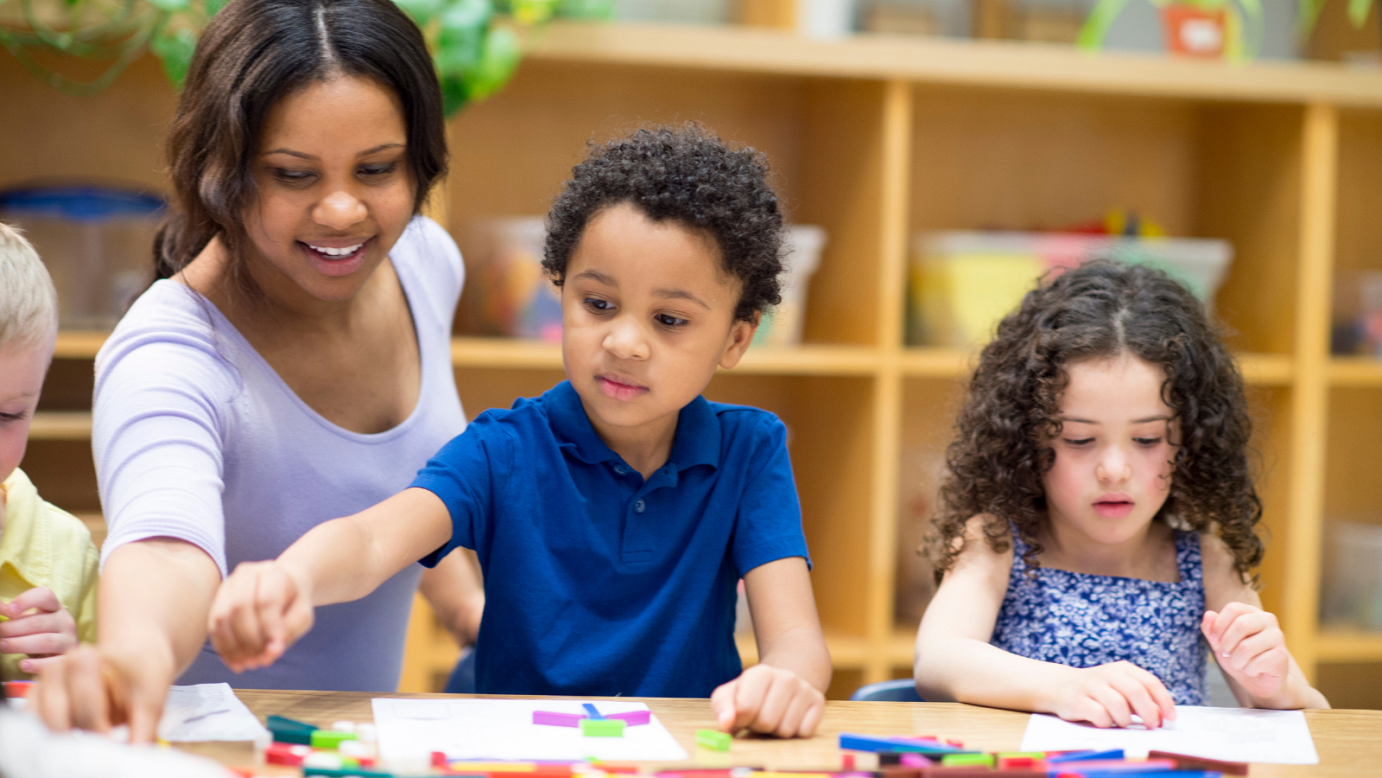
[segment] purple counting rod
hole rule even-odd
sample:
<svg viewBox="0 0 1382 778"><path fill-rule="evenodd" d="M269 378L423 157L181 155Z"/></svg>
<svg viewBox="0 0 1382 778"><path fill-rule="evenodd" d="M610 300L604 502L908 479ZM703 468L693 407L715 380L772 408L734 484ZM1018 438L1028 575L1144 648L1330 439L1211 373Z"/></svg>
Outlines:
<svg viewBox="0 0 1382 778"><path fill-rule="evenodd" d="M580 721L586 718L585 714L555 712L533 711L533 724L538 725L560 726L576 728L580 726Z"/></svg>
<svg viewBox="0 0 1382 778"><path fill-rule="evenodd" d="M646 725L650 723L650 711L646 710L613 714L606 714L605 719L612 719L623 720L626 726L633 726Z"/></svg>

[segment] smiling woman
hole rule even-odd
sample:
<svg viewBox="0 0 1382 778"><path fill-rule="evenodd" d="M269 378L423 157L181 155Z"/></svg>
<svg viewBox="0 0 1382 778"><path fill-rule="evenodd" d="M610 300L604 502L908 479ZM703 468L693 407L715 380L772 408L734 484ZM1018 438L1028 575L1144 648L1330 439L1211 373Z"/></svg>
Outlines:
<svg viewBox="0 0 1382 778"><path fill-rule="evenodd" d="M460 255L446 232L417 213L447 161L438 83L420 33L390 0L234 0L209 25L194 60L168 143L176 205L154 248L158 279L131 308L98 356L93 443L109 536L103 547L99 645L71 653L45 673L34 704L51 726L101 729L129 720L135 740L149 740L169 684L227 681L248 687L392 691L397 687L410 602L419 585L462 640L472 640L484 599L465 558L453 555L425 575L412 564L365 598L321 611L317 629L272 667L236 675L203 647L210 601L221 578L239 563L274 557L319 522L363 509L406 486L427 457L466 426L449 361L449 332L464 273Z"/></svg>

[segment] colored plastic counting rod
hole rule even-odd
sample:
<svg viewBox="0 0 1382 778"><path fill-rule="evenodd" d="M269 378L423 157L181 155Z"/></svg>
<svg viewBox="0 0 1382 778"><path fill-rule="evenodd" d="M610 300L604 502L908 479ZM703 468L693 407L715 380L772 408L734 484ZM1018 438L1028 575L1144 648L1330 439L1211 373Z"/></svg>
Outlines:
<svg viewBox="0 0 1382 778"><path fill-rule="evenodd" d="M1248 775L1249 764L1238 762L1221 761L1206 758L1161 751L1151 751L1148 756L1149 759L1171 759L1175 761L1178 769L1195 769L1220 772L1227 775Z"/></svg>
<svg viewBox="0 0 1382 778"><path fill-rule="evenodd" d="M965 748L932 740L923 740L898 736L886 737L849 733L840 733L839 738L839 749L875 752L883 751L910 752L928 754L965 753Z"/></svg>
<svg viewBox="0 0 1382 778"><path fill-rule="evenodd" d="M1090 750L1066 752L1055 752L1047 754L1045 760L1049 765L1080 761L1103 760L1124 760L1124 751L1120 749L1099 751Z"/></svg>
<svg viewBox="0 0 1382 778"><path fill-rule="evenodd" d="M696 731L696 742L697 746L711 750L718 751L726 751L730 750L732 739L731 735L727 733L709 729L700 729Z"/></svg>
<svg viewBox="0 0 1382 778"><path fill-rule="evenodd" d="M316 726L277 715L270 715L267 719L267 725L275 742L309 745L312 743L312 733L318 730Z"/></svg>
<svg viewBox="0 0 1382 778"><path fill-rule="evenodd" d="M650 724L651 714L649 710L640 710L606 715L605 718L612 720L621 720L625 722L626 726L637 726Z"/></svg>
<svg viewBox="0 0 1382 778"><path fill-rule="evenodd" d="M533 711L533 724L537 725L558 726L577 728L581 726L581 722L587 720L616 720L623 721L626 727L646 725L651 722L651 711L644 710L596 716L588 716L584 714L542 711Z"/></svg>
<svg viewBox="0 0 1382 778"><path fill-rule="evenodd" d="M344 732L318 729L311 733L310 744L314 749L333 750L337 748L342 741L355 740L359 737L354 732Z"/></svg>
<svg viewBox="0 0 1382 778"><path fill-rule="evenodd" d="M623 737L626 722L621 720L600 718L602 719L583 719L580 724L582 735L588 737Z"/></svg>
<svg viewBox="0 0 1382 778"><path fill-rule="evenodd" d="M943 755L941 763L943 767L968 766L977 766L992 767L994 763L994 758L991 754L977 753L952 753Z"/></svg>
<svg viewBox="0 0 1382 778"><path fill-rule="evenodd" d="M303 776L321 776L325 778L344 778L348 776L357 776L361 778L395 778L393 773L373 770L362 769L358 767L328 768L322 767L303 767Z"/></svg>
<svg viewBox="0 0 1382 778"><path fill-rule="evenodd" d="M587 718L584 714L538 711L533 712L533 724L538 725L558 726L578 728L581 722Z"/></svg>
<svg viewBox="0 0 1382 778"><path fill-rule="evenodd" d="M605 717L598 710L595 705L588 703L584 703L582 706L586 711L590 719L597 720L603 720Z"/></svg>

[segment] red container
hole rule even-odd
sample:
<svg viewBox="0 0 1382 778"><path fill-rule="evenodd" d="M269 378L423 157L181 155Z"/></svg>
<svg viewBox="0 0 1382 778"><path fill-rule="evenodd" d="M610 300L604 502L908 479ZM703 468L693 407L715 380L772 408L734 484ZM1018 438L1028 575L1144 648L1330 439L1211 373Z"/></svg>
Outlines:
<svg viewBox="0 0 1382 778"><path fill-rule="evenodd" d="M1178 55L1205 58L1222 58L1225 46L1227 31L1225 9L1208 10L1187 4L1172 3L1162 7L1161 12L1167 49Z"/></svg>

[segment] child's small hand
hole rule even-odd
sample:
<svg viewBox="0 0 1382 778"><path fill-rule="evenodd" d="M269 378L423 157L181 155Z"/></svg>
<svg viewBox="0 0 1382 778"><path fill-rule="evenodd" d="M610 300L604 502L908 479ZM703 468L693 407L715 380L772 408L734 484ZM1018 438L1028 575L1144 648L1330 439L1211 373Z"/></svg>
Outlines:
<svg viewBox="0 0 1382 778"><path fill-rule="evenodd" d="M819 723L824 710L824 695L792 670L759 664L745 671L737 678L718 687L712 694L711 705L721 730L732 733L746 727L755 732L774 734L779 737L811 737Z"/></svg>
<svg viewBox="0 0 1382 778"><path fill-rule="evenodd" d="M48 587L34 587L17 596L8 604L0 603L0 615L10 620L0 623L0 654L25 654L31 657L19 662L19 669L27 673L38 673L43 666L79 644L76 621Z"/></svg>
<svg viewBox="0 0 1382 778"><path fill-rule="evenodd" d="M1157 728L1176 717L1174 701L1162 682L1151 673L1125 660L1093 667L1073 670L1071 680L1062 683L1054 701L1054 713L1064 720L1087 721L1099 727L1128 727L1132 722L1132 715L1137 714L1148 729Z"/></svg>
<svg viewBox="0 0 1382 778"><path fill-rule="evenodd" d="M1242 602L1231 602L1219 612L1207 611L1202 620L1202 630L1221 668L1255 698L1263 699L1272 697L1282 690L1290 670L1290 655L1285 645L1284 636L1274 615L1259 608Z"/></svg>
<svg viewBox="0 0 1382 778"><path fill-rule="evenodd" d="M214 647L228 667L237 673L270 665L280 657L292 643L309 630L314 620L310 589L304 581L298 580L276 561L241 563L219 587L210 611L208 629Z"/></svg>

